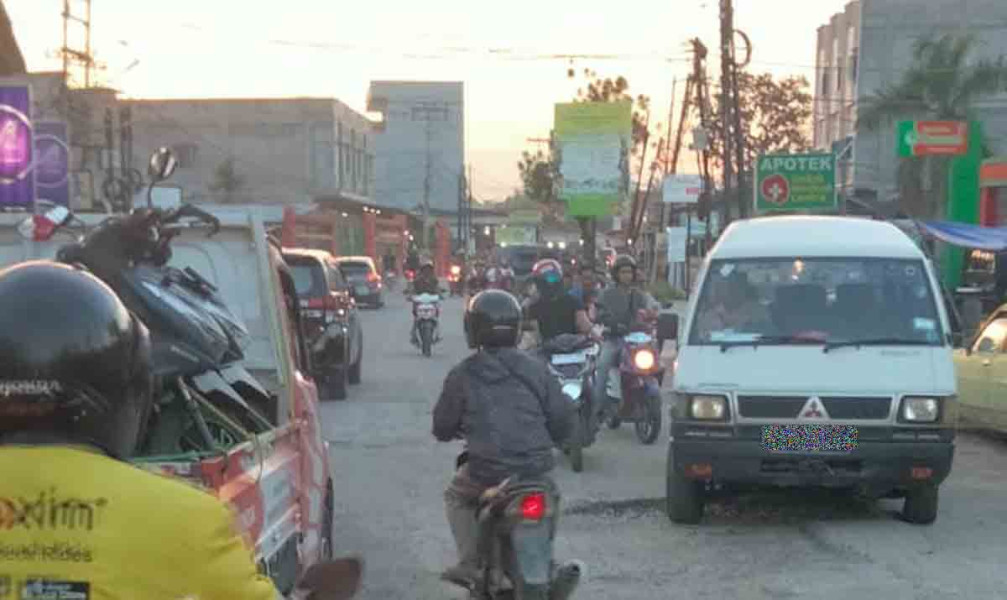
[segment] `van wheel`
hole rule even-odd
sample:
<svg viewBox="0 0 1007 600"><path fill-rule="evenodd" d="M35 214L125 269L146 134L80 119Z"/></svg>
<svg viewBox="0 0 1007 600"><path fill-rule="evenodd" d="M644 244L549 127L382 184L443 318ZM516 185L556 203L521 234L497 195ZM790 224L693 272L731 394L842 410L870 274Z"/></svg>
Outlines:
<svg viewBox="0 0 1007 600"><path fill-rule="evenodd" d="M325 388L327 398L335 400L345 400L347 397L348 378L349 370L345 365L334 367L334 372L328 376Z"/></svg>
<svg viewBox="0 0 1007 600"><path fill-rule="evenodd" d="M670 443L666 468L666 512L671 521L678 524L697 524L702 520L705 502L705 493L701 483L688 479L677 472L674 467L674 452Z"/></svg>
<svg viewBox="0 0 1007 600"><path fill-rule="evenodd" d="M938 485L924 485L908 490L904 502L902 517L908 523L928 525L933 523L936 519L938 507Z"/></svg>

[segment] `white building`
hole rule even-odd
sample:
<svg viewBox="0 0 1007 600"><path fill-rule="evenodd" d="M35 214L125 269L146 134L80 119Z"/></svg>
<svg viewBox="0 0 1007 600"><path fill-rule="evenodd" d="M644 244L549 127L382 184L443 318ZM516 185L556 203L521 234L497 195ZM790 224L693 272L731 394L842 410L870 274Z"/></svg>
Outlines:
<svg viewBox="0 0 1007 600"><path fill-rule="evenodd" d="M426 197L432 211L456 213L465 162L464 137L464 107L463 82L449 82L373 81L370 86L368 97L368 110L382 114L383 120L376 128L374 137L375 159L375 191L373 196L376 203L409 211L420 211Z"/></svg>
<svg viewBox="0 0 1007 600"><path fill-rule="evenodd" d="M897 83L901 75L913 62L913 46L920 38L931 34L968 33L977 37L973 58L993 58L1007 54L1007 0L855 0L818 30L814 114L814 143L817 148L848 152L839 157L837 177L847 193L856 191L879 201L891 200L897 194L896 173L898 163L894 122L874 132L856 128L858 105L888 85ZM977 105L975 118L983 121L988 144L995 153L1007 152L1007 95L983 101ZM906 120L921 117L906 114Z"/></svg>

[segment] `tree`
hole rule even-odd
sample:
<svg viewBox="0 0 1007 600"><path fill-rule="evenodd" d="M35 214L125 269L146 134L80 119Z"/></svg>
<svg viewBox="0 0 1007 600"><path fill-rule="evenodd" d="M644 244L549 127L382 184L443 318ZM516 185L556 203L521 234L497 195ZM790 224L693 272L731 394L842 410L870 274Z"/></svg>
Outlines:
<svg viewBox="0 0 1007 600"><path fill-rule="evenodd" d="M768 73L757 75L740 70L738 77L739 103L744 134L744 164L735 166L736 172L750 173L759 154L806 151L812 146L809 135L812 112L812 97L809 91L809 81L803 77L792 77L776 80ZM711 136L711 159L713 168L721 169L723 165L723 124L721 118L722 96L717 93L711 120L708 126Z"/></svg>
<svg viewBox="0 0 1007 600"><path fill-rule="evenodd" d="M899 79L866 99L859 108L858 127L874 132L898 119L971 120L974 116L976 100L1007 90L1007 63L1002 55L996 59L973 59L971 55L977 46L976 38L971 35L946 34L921 38L915 43L912 64ZM942 216L950 160L946 157L902 159L899 166L900 209L911 216L930 218Z"/></svg>
<svg viewBox="0 0 1007 600"><path fill-rule="evenodd" d="M629 84L625 77L619 76L614 79L610 78L600 79L592 69L584 69L583 75L593 80L585 88L578 89L576 101L585 102L621 102L628 101L633 104L632 123L632 138L633 142L632 153L635 157L640 153L649 139L648 122L650 107L650 98L645 95L638 95L634 98L629 92ZM575 77L573 70L568 70L568 78Z"/></svg>
<svg viewBox="0 0 1007 600"><path fill-rule="evenodd" d="M244 177L239 174L236 170L233 157L229 157L216 167L214 172L214 176L209 188L212 192L222 193L224 198L224 202L232 202L234 198L234 194L244 186Z"/></svg>
<svg viewBox="0 0 1007 600"><path fill-rule="evenodd" d="M522 152L522 158L518 165L523 187L524 196L541 203L548 204L554 201L557 196L555 184L558 173L558 164L553 159L551 153L547 156L543 151L539 150L533 154L527 151Z"/></svg>

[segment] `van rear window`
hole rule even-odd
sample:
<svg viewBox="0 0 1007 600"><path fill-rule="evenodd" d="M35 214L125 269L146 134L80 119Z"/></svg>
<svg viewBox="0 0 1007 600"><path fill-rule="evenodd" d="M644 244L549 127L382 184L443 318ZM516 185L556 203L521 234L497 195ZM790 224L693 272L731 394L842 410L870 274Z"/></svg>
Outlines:
<svg viewBox="0 0 1007 600"><path fill-rule="evenodd" d="M913 259L849 258L794 258L784 258L711 261L700 295L689 341L693 345L716 344L765 339L767 345L796 343L795 338L803 341L844 342L888 340L890 345L942 345L945 339L930 281L922 261Z"/></svg>

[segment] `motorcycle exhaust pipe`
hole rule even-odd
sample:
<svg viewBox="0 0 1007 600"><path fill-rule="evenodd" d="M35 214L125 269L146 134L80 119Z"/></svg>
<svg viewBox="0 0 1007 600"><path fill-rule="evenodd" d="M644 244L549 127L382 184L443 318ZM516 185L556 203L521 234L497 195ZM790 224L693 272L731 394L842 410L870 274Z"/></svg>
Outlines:
<svg viewBox="0 0 1007 600"><path fill-rule="evenodd" d="M577 560L570 560L557 567L555 576L550 587L549 600L568 600L572 595L578 586L582 579L586 578L587 571L587 567L584 562Z"/></svg>

